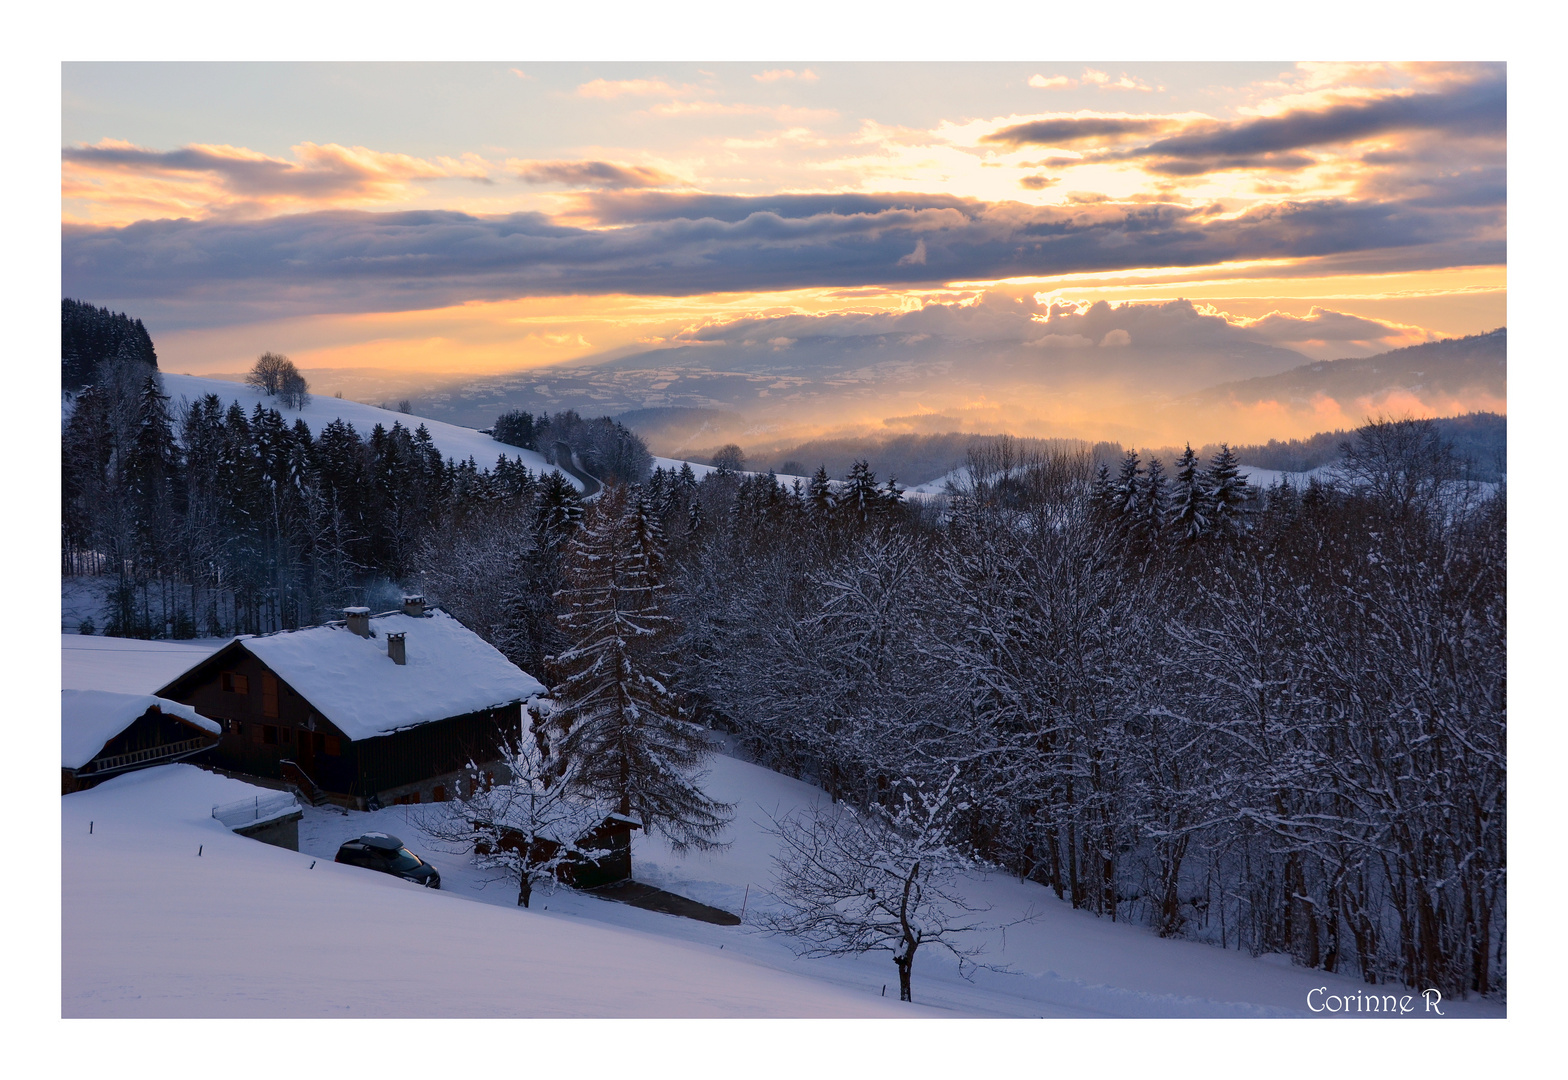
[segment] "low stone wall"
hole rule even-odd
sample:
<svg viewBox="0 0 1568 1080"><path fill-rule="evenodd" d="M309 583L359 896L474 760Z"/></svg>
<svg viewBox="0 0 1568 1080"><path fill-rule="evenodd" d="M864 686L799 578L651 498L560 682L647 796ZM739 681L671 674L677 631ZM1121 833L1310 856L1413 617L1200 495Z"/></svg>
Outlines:
<svg viewBox="0 0 1568 1080"><path fill-rule="evenodd" d="M259 823L253 826L232 828L234 833L272 845L295 851L299 851L299 823L302 819L303 811L296 811L286 816Z"/></svg>

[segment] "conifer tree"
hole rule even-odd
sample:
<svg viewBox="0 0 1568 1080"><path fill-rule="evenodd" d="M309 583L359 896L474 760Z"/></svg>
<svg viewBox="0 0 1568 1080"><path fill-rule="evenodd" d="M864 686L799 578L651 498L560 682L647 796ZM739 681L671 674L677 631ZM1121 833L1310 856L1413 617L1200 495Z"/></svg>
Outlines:
<svg viewBox="0 0 1568 1080"><path fill-rule="evenodd" d="M1209 498L1201 468L1189 442L1179 460L1170 510L1174 535L1182 541L1195 541L1209 530L1211 518Z"/></svg>
<svg viewBox="0 0 1568 1080"><path fill-rule="evenodd" d="M1151 458L1141 485L1137 515L1137 532L1140 538L1151 544L1158 542L1170 511L1169 482L1165 477L1163 464L1159 458Z"/></svg>
<svg viewBox="0 0 1568 1080"><path fill-rule="evenodd" d="M1098 464L1090 490L1090 507L1096 513L1106 518L1114 515L1114 485L1107 464L1102 461Z"/></svg>
<svg viewBox="0 0 1568 1080"><path fill-rule="evenodd" d="M845 520L857 525L863 526L880 512L883 499L882 493L878 490L875 474L869 467L869 462L863 459L854 462L842 488L836 494L834 500L835 508Z"/></svg>
<svg viewBox="0 0 1568 1080"><path fill-rule="evenodd" d="M710 798L697 785L694 775L712 751L703 731L687 718L658 669L660 653L671 632L671 619L663 613L663 541L657 517L642 493L613 483L595 500L572 543L563 588L557 592L558 620L573 644L552 661L562 677L553 690L559 705L552 715L554 752L570 767L574 783L585 795L609 801L619 813L639 818L645 827L663 833L676 848L714 849L728 819L729 807Z"/></svg>
<svg viewBox="0 0 1568 1080"><path fill-rule="evenodd" d="M1140 462L1140 458L1135 449L1128 449L1125 454L1111 492L1112 497L1111 508L1113 514L1119 518L1124 518L1136 513L1141 502L1144 471Z"/></svg>
<svg viewBox="0 0 1568 1080"><path fill-rule="evenodd" d="M820 465L810 479L807 491L807 503L811 514L819 520L824 520L833 507L833 497L831 485L825 465Z"/></svg>
<svg viewBox="0 0 1568 1080"><path fill-rule="evenodd" d="M1212 507L1214 527L1217 531L1234 534L1243 530L1244 505L1249 498L1248 483L1245 477L1240 475L1236 456L1227 443L1222 445L1212 460L1207 475L1207 485Z"/></svg>

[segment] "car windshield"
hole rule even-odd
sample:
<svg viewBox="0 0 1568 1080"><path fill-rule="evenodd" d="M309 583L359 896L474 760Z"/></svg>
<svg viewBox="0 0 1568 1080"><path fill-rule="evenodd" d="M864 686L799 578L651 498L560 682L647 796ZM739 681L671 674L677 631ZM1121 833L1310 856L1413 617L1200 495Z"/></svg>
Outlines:
<svg viewBox="0 0 1568 1080"><path fill-rule="evenodd" d="M405 872L416 868L422 864L420 859L405 847L389 855L389 867L396 871Z"/></svg>

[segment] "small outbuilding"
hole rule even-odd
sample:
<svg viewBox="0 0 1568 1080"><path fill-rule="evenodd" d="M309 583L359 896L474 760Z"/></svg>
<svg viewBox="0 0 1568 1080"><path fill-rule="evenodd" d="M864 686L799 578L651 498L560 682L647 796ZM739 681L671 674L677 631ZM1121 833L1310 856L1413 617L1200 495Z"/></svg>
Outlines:
<svg viewBox="0 0 1568 1080"><path fill-rule="evenodd" d="M63 690L62 697L61 731L62 741L62 795L87 789L110 777L145 768L194 758L215 748L222 730L218 722L201 715L188 705L162 697L95 690Z"/></svg>
<svg viewBox="0 0 1568 1080"><path fill-rule="evenodd" d="M522 703L545 692L544 686L447 613L425 605L422 597L406 597L402 609L373 615L367 608L347 608L344 620L322 626L235 639L162 687L158 693L220 721L223 733L211 761L225 771L290 783L314 802L328 801L360 809L400 802L443 801L458 794L471 762L482 767L499 761L501 740L522 732Z"/></svg>
<svg viewBox="0 0 1568 1080"><path fill-rule="evenodd" d="M556 879L574 888L590 889L631 879L631 830L641 828L641 822L619 813L608 815L595 827L572 841L570 855L558 861L554 874ZM560 840L536 835L529 858L531 862L543 864L555 859L562 847ZM519 829L502 828L491 834L500 850L522 851L527 844L527 835ZM492 851L489 841L481 840L475 844L475 854L486 855ZM484 823L475 821L476 828L494 829Z"/></svg>

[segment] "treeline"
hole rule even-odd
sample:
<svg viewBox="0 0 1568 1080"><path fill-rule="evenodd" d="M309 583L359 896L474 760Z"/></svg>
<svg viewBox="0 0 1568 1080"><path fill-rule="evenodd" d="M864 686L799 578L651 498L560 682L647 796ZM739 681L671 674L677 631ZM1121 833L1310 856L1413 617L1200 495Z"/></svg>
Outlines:
<svg viewBox="0 0 1568 1080"><path fill-rule="evenodd" d="M102 361L118 358L136 361L156 370L157 358L151 338L140 320L71 299L63 299L62 304L61 344L62 354L62 388L68 391L77 391L92 381L94 371Z"/></svg>
<svg viewBox="0 0 1568 1080"><path fill-rule="evenodd" d="M555 443L563 442L571 446L591 474L602 480L612 480L627 484L641 483L648 478L652 465L652 458L644 441L633 431L609 417L586 419L569 408L552 416L547 413L536 418L526 411L512 410L499 416L491 431L493 438L513 446L539 452L555 464Z"/></svg>
<svg viewBox="0 0 1568 1080"><path fill-rule="evenodd" d="M211 394L173 410L154 369L123 357L99 364L93 384L78 396L63 436L62 567L66 574L105 574L114 579L109 616L102 632L125 637L185 637L264 632L318 623L376 588L413 580L425 551L443 531L485 506L576 507L578 493L556 472L541 478L505 456L491 470L443 459L423 425L410 430L397 423L362 433L338 419L314 436L305 423L259 405L250 413Z"/></svg>
<svg viewBox="0 0 1568 1080"><path fill-rule="evenodd" d="M1496 482L1507 472L1506 416L1487 411L1431 420L1436 431L1451 447L1456 458L1465 463L1468 475L1479 481ZM1306 472L1337 461L1345 444L1353 439L1354 431L1337 430L1315 434L1304 439L1271 440L1263 444L1237 445L1234 450L1239 460L1248 465L1277 471Z"/></svg>

